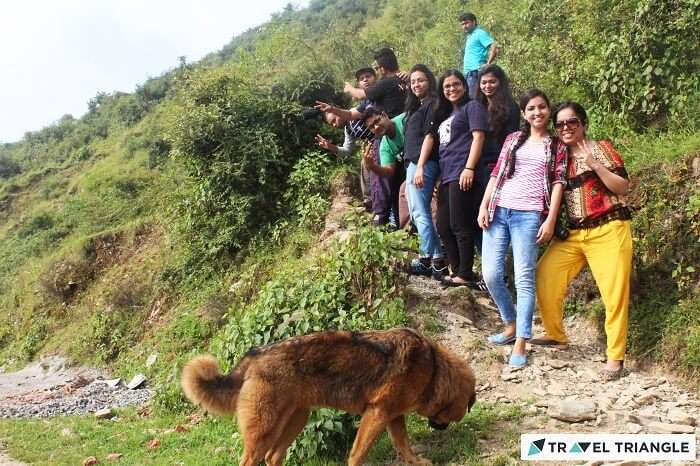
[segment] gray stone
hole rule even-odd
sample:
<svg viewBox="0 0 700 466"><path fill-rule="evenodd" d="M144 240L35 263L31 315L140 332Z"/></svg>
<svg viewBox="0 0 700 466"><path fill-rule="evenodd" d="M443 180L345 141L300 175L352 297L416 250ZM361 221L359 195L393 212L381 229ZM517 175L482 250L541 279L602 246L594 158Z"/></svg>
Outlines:
<svg viewBox="0 0 700 466"><path fill-rule="evenodd" d="M133 390L139 387L146 381L146 377L142 374L141 375L140 373L135 376L132 379L127 385L127 389Z"/></svg>
<svg viewBox="0 0 700 466"><path fill-rule="evenodd" d="M104 383L108 386L112 388L116 388L120 383L121 382L121 378L115 378L117 379L112 379L104 380Z"/></svg>
<svg viewBox="0 0 700 466"><path fill-rule="evenodd" d="M566 396L566 392L559 384L552 382L547 387L547 392L552 395L557 396Z"/></svg>
<svg viewBox="0 0 700 466"><path fill-rule="evenodd" d="M696 419L692 416L688 414L684 411L679 409L671 409L668 413L667 417L670 422L674 424L679 424L691 426L696 426Z"/></svg>
<svg viewBox="0 0 700 466"><path fill-rule="evenodd" d="M113 417L114 415L113 411L109 408L98 409L94 414L95 418L100 419L107 419Z"/></svg>
<svg viewBox="0 0 700 466"><path fill-rule="evenodd" d="M569 367L569 363L565 361L563 361L556 359L551 359L548 361L550 366L555 369L563 369Z"/></svg>
<svg viewBox="0 0 700 466"><path fill-rule="evenodd" d="M148 367L152 366L156 362L158 354L156 353L152 354L151 354L146 361L145 366Z"/></svg>
<svg viewBox="0 0 700 466"><path fill-rule="evenodd" d="M695 430L693 426L684 425L678 424L673 424L657 422L651 422L647 427L652 431L659 433L677 433L694 434Z"/></svg>
<svg viewBox="0 0 700 466"><path fill-rule="evenodd" d="M627 426L627 430L629 433L636 434L640 433L643 429L641 425L629 422L626 426Z"/></svg>
<svg viewBox="0 0 700 466"><path fill-rule="evenodd" d="M656 393L651 392L647 392L634 400L635 401L637 405L642 406L654 403L654 402L658 397Z"/></svg>
<svg viewBox="0 0 700 466"><path fill-rule="evenodd" d="M593 400L587 399L589 400L564 400L551 407L549 413L550 417L564 421L573 423L591 420L596 420L596 405Z"/></svg>

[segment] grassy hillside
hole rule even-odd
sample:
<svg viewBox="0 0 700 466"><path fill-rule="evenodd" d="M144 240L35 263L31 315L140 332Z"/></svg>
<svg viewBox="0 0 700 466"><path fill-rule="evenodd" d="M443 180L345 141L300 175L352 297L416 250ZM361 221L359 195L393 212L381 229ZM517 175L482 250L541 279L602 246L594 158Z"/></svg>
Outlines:
<svg viewBox="0 0 700 466"><path fill-rule="evenodd" d="M403 70L420 61L438 72L461 65L462 32L456 19L466 6L458 0L314 0L306 10L281 12L273 21L241 36L197 64L181 63L168 73L142 84L134 94L98 94L80 120L67 116L54 125L28 134L19 143L0 145L0 366L13 367L46 352L60 351L79 361L109 366L120 374L142 370L160 386L157 404L168 415L186 409L175 382L180 363L192 354L207 348L231 363L244 347L325 326L349 328L382 327L404 322L399 269L378 277L371 273L390 257L400 262L405 239L360 228L356 250L334 247L323 253L313 249L328 204L332 179L346 179L358 160L339 162L314 150L312 136L318 132L338 140L342 135L301 118L300 109L319 98L350 104L338 91L358 66L370 64L372 51L384 45L396 49ZM697 159L700 149L700 3L696 0L469 1L483 26L493 32L501 50L498 61L510 75L516 93L536 84L554 99L575 98L591 110L591 136L611 139L622 153L634 181L635 280L630 351L635 355L671 365L695 381L700 380L700 200ZM569 306L600 314L600 306L584 292L574 295ZM298 450L302 457L325 445L324 437ZM290 328L288 318L293 309L303 313L303 318ZM145 359L158 352L158 363L146 369ZM593 289L584 279L581 290Z"/></svg>

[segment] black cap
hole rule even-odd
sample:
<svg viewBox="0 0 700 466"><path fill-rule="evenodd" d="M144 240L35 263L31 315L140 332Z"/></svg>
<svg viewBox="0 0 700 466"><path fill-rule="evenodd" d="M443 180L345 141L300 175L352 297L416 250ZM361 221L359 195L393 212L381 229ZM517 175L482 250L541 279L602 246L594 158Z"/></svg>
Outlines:
<svg viewBox="0 0 700 466"><path fill-rule="evenodd" d="M374 69L371 67L362 67L355 71L355 76L357 80L359 80L361 75L367 73L369 73L376 77L376 73Z"/></svg>

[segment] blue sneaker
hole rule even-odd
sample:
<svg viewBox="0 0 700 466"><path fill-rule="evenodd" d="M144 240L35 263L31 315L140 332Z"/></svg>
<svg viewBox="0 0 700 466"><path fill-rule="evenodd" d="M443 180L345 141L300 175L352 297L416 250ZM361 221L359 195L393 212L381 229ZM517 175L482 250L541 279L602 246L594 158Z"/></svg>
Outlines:
<svg viewBox="0 0 700 466"><path fill-rule="evenodd" d="M432 270L430 266L425 264L422 260L418 258L414 258L410 264L410 272L412 275L416 275L431 276Z"/></svg>
<svg viewBox="0 0 700 466"><path fill-rule="evenodd" d="M527 364L527 354L517 354L511 353L509 360L509 366L515 368L521 368L526 366Z"/></svg>
<svg viewBox="0 0 700 466"><path fill-rule="evenodd" d="M516 339L515 335L511 336L507 336L502 333L492 335L488 337L488 341L493 344L498 345L505 345L513 343Z"/></svg>

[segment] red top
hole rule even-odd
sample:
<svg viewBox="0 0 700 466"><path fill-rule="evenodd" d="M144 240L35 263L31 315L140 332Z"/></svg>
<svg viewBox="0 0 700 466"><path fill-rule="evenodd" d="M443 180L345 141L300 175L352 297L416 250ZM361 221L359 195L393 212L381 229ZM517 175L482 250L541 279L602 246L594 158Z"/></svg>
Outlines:
<svg viewBox="0 0 700 466"><path fill-rule="evenodd" d="M569 154L567 174L567 184L565 192L565 202L569 228L589 228L601 225L616 219L631 219L631 214L623 196L612 193L593 170L584 162ZM628 180L628 175L626 171L620 154L614 149L609 141L599 141L591 143L592 156L605 167L614 173Z"/></svg>

